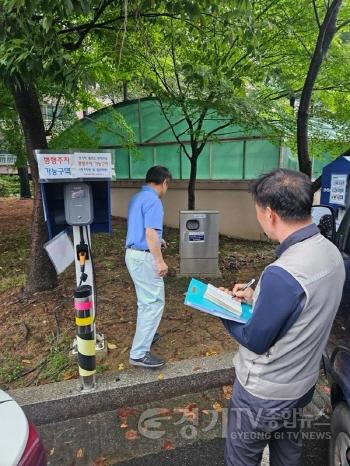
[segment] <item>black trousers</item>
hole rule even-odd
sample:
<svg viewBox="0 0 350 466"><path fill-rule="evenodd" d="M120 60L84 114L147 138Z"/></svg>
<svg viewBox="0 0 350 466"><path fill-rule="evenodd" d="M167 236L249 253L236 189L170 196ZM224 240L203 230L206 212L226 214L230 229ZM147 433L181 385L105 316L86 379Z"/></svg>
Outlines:
<svg viewBox="0 0 350 466"><path fill-rule="evenodd" d="M300 425L302 414L302 408L312 399L313 389L308 393L307 399L296 400L278 401L259 399L248 393L236 379L228 413L228 423L225 453L226 465L231 466L260 466L264 449L268 443L270 452L270 466L301 466L302 441L300 429Z"/></svg>

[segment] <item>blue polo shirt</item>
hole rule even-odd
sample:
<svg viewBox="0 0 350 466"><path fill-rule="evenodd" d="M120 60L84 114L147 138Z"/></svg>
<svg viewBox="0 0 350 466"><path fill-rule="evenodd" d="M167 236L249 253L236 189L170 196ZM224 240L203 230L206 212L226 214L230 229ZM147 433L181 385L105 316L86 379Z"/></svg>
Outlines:
<svg viewBox="0 0 350 466"><path fill-rule="evenodd" d="M125 246L141 250L145 250L149 248L146 239L146 228L151 228L157 231L160 240L162 239L163 227L163 222L164 212L162 203L156 191L150 186L146 185L141 188L141 190L132 197L129 203L128 210L127 235Z"/></svg>

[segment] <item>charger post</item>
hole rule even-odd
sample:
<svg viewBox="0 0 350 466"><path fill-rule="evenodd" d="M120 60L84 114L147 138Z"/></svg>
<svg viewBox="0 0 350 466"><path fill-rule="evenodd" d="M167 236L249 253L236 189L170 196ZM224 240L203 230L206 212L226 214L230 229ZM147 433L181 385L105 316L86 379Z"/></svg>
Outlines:
<svg viewBox="0 0 350 466"><path fill-rule="evenodd" d="M78 355L79 372L83 390L92 390L95 386L96 360L96 351L105 351L107 343L104 335L96 332L96 304L97 298L91 242L91 233L98 232L111 232L110 180L112 176L112 160L111 153L107 151L82 151L57 152L36 150L35 154L38 163L40 182L45 216L50 240L64 230L73 232L75 270L76 274L76 287L74 291L75 322L77 331L77 335L73 343L73 352Z"/></svg>

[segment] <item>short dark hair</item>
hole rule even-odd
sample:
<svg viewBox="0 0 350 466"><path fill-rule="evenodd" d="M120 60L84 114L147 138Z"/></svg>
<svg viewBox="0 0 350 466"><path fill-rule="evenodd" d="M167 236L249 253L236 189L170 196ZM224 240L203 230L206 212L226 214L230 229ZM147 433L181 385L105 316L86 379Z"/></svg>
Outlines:
<svg viewBox="0 0 350 466"><path fill-rule="evenodd" d="M163 166L153 166L147 171L146 178L146 183L162 184L165 180L171 180L172 178L171 172L165 167Z"/></svg>
<svg viewBox="0 0 350 466"><path fill-rule="evenodd" d="M309 177L300 172L286 169L277 169L261 176L251 183L250 190L257 205L264 208L270 207L275 212L285 221L299 221L306 220L311 214L311 210L313 202L313 194L312 183Z"/></svg>

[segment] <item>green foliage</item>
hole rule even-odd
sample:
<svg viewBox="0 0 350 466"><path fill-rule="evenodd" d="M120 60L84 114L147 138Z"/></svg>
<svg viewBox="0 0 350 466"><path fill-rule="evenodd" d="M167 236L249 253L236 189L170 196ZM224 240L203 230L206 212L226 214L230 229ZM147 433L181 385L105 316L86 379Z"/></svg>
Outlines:
<svg viewBox="0 0 350 466"><path fill-rule="evenodd" d="M59 341L52 341L52 345L50 351L43 369L41 373L41 378L51 382L56 382L62 380L63 373L69 369L71 369L75 366L75 362L70 359L68 355L69 351L69 343L68 339L64 339Z"/></svg>
<svg viewBox="0 0 350 466"><path fill-rule="evenodd" d="M216 134L232 123L240 124L247 128L258 128L272 137L280 138L281 133L278 126L273 127L270 123L271 112L282 115L286 106L277 101L274 105L261 104L259 98L260 90L254 83L264 81L270 76L265 57L271 47L270 37L284 34L280 30L281 23L268 21L275 12L272 2L232 2L203 3L194 16L189 15L182 21L169 16L152 23L140 20L134 27L126 41L124 57L126 63L132 64L140 82L146 90L160 98L163 110L175 135L181 144L181 138L191 140L192 144L192 153L183 145L184 150L188 157L197 156L208 140L216 138ZM177 108L181 109L186 127L179 125L174 117ZM136 48L140 52L131 63L131 55ZM211 124L206 124L211 119Z"/></svg>
<svg viewBox="0 0 350 466"><path fill-rule="evenodd" d="M19 179L18 175L0 175L0 197L10 197L14 196L18 197L20 194L20 190Z"/></svg>
<svg viewBox="0 0 350 466"><path fill-rule="evenodd" d="M102 365L97 365L96 368L96 374L101 374L109 370L109 368L108 364L100 364Z"/></svg>
<svg viewBox="0 0 350 466"><path fill-rule="evenodd" d="M24 371L24 367L20 360L9 353L6 353L2 356L0 356L0 384L8 384L12 382L18 378Z"/></svg>
<svg viewBox="0 0 350 466"><path fill-rule="evenodd" d="M93 1L83 2L76 0L55 0L48 2L40 0L25 0L21 1L5 0L1 3L0 12L0 67L7 76L15 77L19 75L26 80L48 73L54 78L69 78L71 56L67 52L67 43L77 37L67 33L66 40L58 32L69 22L75 23L89 18L89 14L93 14L93 8L99 4Z"/></svg>
<svg viewBox="0 0 350 466"><path fill-rule="evenodd" d="M93 137L86 132L82 124L78 122L77 123L66 129L61 133L56 136L51 140L49 145L50 149L57 149L68 150L74 148L79 148L94 149L98 148L98 141Z"/></svg>
<svg viewBox="0 0 350 466"><path fill-rule="evenodd" d="M17 157L16 162L16 167L24 167L27 163L27 158L26 154L24 138L22 130L18 120L14 113L7 119L0 120L0 132L2 136L3 140L2 145L2 150Z"/></svg>
<svg viewBox="0 0 350 466"><path fill-rule="evenodd" d="M280 21L284 16L285 26L280 29L285 33L282 41L271 41L269 72L268 79L263 83L258 84L262 90L262 101L271 99L276 102L292 103L294 108L290 107L288 112L282 114L279 122L288 146L295 149L296 145L296 113L312 55L314 51L319 30L312 2L302 1L295 3L284 1L277 2L272 21ZM345 22L350 18L350 2L345 0L342 5L338 20L339 29L324 60L314 88L312 102L309 114L309 132L310 154L314 157L321 157L325 152L337 157L350 144L349 129L349 102L350 88L348 76L348 64L350 57L350 49ZM322 23L327 9L330 3L316 0L315 5L317 10L318 20Z"/></svg>
<svg viewBox="0 0 350 466"><path fill-rule="evenodd" d="M119 112L114 109L109 109L107 121L98 121L90 118L89 121L90 125L87 128L86 120L76 121L72 125L56 136L50 141L50 148L55 149L67 149L78 148L95 149L99 148L102 143L102 136L107 132L115 135L122 140L123 147L130 149L132 153L136 154L138 153L135 146L135 135L133 131Z"/></svg>

